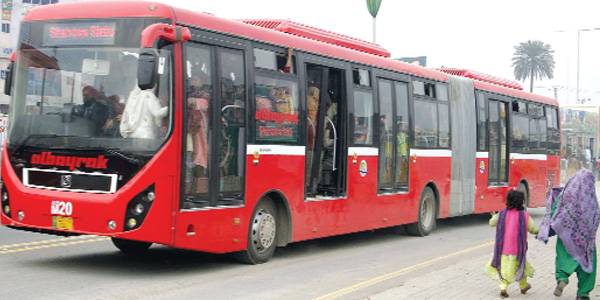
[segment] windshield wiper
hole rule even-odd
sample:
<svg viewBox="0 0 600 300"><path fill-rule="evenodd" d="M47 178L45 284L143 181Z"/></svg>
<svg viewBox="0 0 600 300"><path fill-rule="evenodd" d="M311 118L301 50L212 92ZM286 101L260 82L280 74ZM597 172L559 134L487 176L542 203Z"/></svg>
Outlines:
<svg viewBox="0 0 600 300"><path fill-rule="evenodd" d="M28 142L34 139L50 138L54 138L71 137L69 136L65 136L54 134L31 134L21 141L14 153L19 153L27 147L43 148L39 146L28 145Z"/></svg>
<svg viewBox="0 0 600 300"><path fill-rule="evenodd" d="M132 155L121 152L119 148L110 148L90 147L86 147L81 146L77 147L52 147L48 150L67 150L82 151L101 152L105 152L114 156L117 156L127 161L136 165L140 166L141 164L140 160Z"/></svg>

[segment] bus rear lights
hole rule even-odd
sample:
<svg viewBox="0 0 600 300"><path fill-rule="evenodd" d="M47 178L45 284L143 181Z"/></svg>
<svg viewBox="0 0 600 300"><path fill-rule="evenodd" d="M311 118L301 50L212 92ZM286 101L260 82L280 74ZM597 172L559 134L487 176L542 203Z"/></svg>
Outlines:
<svg viewBox="0 0 600 300"><path fill-rule="evenodd" d="M139 194L135 197L128 203L125 217L124 222L125 226L124 230L126 231L135 229L140 227L144 221L156 197L154 190L154 186L151 186L143 192Z"/></svg>
<svg viewBox="0 0 600 300"><path fill-rule="evenodd" d="M117 223L113 220L111 220L109 221L107 226L109 230L114 231L116 229L117 225Z"/></svg>
<svg viewBox="0 0 600 300"><path fill-rule="evenodd" d="M19 211L17 215L18 221L23 221L25 217L25 213L23 211Z"/></svg>
<svg viewBox="0 0 600 300"><path fill-rule="evenodd" d="M11 216L11 211L10 207L9 198L8 192L7 192L4 190L1 191L2 195L0 199L2 210L2 211L6 216L10 218Z"/></svg>

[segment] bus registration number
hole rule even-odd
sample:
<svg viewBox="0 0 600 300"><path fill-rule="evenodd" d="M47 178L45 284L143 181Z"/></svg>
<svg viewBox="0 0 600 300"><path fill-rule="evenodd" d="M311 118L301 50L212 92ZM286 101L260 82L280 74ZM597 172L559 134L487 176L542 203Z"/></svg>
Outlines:
<svg viewBox="0 0 600 300"><path fill-rule="evenodd" d="M71 216L73 211L73 207L71 202L56 201L52 201L51 206L52 223L52 227L59 230L66 230L68 231L73 230L73 219Z"/></svg>
<svg viewBox="0 0 600 300"><path fill-rule="evenodd" d="M51 206L51 215L56 216L70 216L72 215L73 207L71 202L56 201L52 201Z"/></svg>

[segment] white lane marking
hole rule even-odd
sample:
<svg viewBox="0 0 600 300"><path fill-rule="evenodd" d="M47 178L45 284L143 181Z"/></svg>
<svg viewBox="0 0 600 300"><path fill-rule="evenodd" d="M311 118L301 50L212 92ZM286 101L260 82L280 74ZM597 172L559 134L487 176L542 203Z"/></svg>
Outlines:
<svg viewBox="0 0 600 300"><path fill-rule="evenodd" d="M356 291L373 286L380 283L400 276L422 268L427 267L444 260L473 252L477 250L487 248L493 245L493 240L485 243L469 248L446 255L437 257L424 262L413 265L390 273L375 277L370 279L347 287L314 299L315 300L329 300L341 298Z"/></svg>

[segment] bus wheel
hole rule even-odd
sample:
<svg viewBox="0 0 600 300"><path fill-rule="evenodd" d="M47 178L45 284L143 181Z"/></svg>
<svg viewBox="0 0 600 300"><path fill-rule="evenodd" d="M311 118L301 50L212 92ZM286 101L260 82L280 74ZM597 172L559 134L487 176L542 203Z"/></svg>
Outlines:
<svg viewBox="0 0 600 300"><path fill-rule="evenodd" d="M276 247L277 227L277 221L276 208L270 199L265 199L259 203L255 210L253 217L252 217L248 234L248 241L247 250L237 253L236 254L236 258L240 261L247 264L259 264L267 262L273 255Z"/></svg>
<svg viewBox="0 0 600 300"><path fill-rule="evenodd" d="M523 192L524 194L524 205L525 207L529 207L530 203L529 194L526 184L523 182L521 182L517 190Z"/></svg>
<svg viewBox="0 0 600 300"><path fill-rule="evenodd" d="M122 252L128 255L137 255L145 253L150 247L153 243L135 241L116 238L113 237L112 240L113 244Z"/></svg>
<svg viewBox="0 0 600 300"><path fill-rule="evenodd" d="M435 194L430 187L426 187L422 193L419 208L418 220L417 223L410 224L406 225L406 230L410 235L417 236L427 236L435 229L436 225L436 203Z"/></svg>

